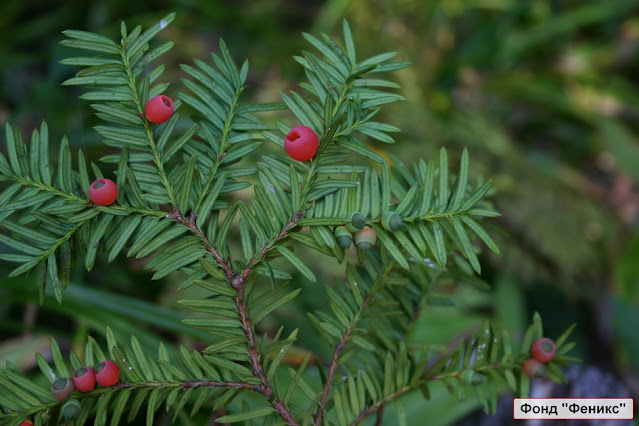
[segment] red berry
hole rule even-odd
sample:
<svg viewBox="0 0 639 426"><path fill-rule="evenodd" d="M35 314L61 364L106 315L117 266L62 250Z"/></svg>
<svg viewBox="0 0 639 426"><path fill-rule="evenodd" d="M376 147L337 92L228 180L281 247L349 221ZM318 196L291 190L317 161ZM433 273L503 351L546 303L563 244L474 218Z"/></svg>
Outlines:
<svg viewBox="0 0 639 426"><path fill-rule="evenodd" d="M534 342L531 348L531 353L534 358L538 361L543 363L551 361L554 357L556 352L556 344L552 339L548 338L541 338Z"/></svg>
<svg viewBox="0 0 639 426"><path fill-rule="evenodd" d="M545 369L543 364L535 359L531 358L523 362L523 370L526 375L530 378L540 378L545 376Z"/></svg>
<svg viewBox="0 0 639 426"><path fill-rule="evenodd" d="M319 140L317 135L311 128L304 126L296 126L290 130L286 137L284 145L287 154L297 161L307 161L314 157L319 147Z"/></svg>
<svg viewBox="0 0 639 426"><path fill-rule="evenodd" d="M24 420L20 425L21 426L26 426L33 425L33 422L28 418Z"/></svg>
<svg viewBox="0 0 639 426"><path fill-rule="evenodd" d="M112 180L108 179L101 178L94 181L91 185L89 189L89 196L91 200L94 204L101 205L109 205L116 201L118 194L118 189L116 185Z"/></svg>
<svg viewBox="0 0 639 426"><path fill-rule="evenodd" d="M172 100L167 96L163 95L159 95L152 98L147 102L145 109L146 116L148 120L154 123L162 123L168 120L172 115L174 111L174 105Z"/></svg>
<svg viewBox="0 0 639 426"><path fill-rule="evenodd" d="M59 378L53 382L51 386L51 392L54 398L59 401L63 401L67 398L69 394L75 390L74 384L72 380L68 378Z"/></svg>
<svg viewBox="0 0 639 426"><path fill-rule="evenodd" d="M120 371L116 363L110 360L105 360L99 364L96 370L96 379L98 383L102 386L111 386L117 383L119 376Z"/></svg>
<svg viewBox="0 0 639 426"><path fill-rule="evenodd" d="M91 391L95 387L96 383L96 375L94 370L90 367L81 367L74 372L73 379L76 389L82 392L86 392Z"/></svg>

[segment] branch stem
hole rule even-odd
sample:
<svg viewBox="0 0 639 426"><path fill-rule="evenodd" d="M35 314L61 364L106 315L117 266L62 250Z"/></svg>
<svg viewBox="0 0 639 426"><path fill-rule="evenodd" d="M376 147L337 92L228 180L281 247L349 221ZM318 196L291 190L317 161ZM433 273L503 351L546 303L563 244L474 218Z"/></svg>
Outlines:
<svg viewBox="0 0 639 426"><path fill-rule="evenodd" d="M377 423L380 424L383 410L386 403L390 402L411 390L416 389L423 384L427 382L431 382L453 378L461 380L462 371L454 371L448 373L437 375L429 378L425 378L411 385L402 388L378 401L374 404L363 409L357 418L351 425L356 425L361 423L365 418L378 411ZM497 370L501 367L508 368L514 368L515 366L505 362L496 362L494 363L475 368L475 371L480 372L491 370Z"/></svg>
<svg viewBox="0 0 639 426"><path fill-rule="evenodd" d="M395 261L390 261L384 270L380 273L372 287L376 291L368 293L358 311L354 316L349 326L342 336L339 343L335 347L332 359L326 379L322 394L315 419L315 426L321 425L322 419L324 414L324 410L336 371L338 366L339 358L343 350L346 348L347 344L362 316L377 292L383 287L383 283L395 265ZM382 285L377 285L381 283Z"/></svg>
<svg viewBox="0 0 639 426"><path fill-rule="evenodd" d="M362 410L356 420L351 423L351 425L356 425L361 423L365 418L379 410L383 410L386 403L390 402L404 394L409 391L415 387L408 386L410 387L405 387L387 396L373 405ZM381 414L376 421L379 422L381 417Z"/></svg>
<svg viewBox="0 0 639 426"><path fill-rule="evenodd" d="M175 207L177 204L173 189L171 185L163 165L163 161L155 143L153 132L149 121L145 119L144 106L141 101L137 86L136 80L133 74L127 54L127 47L123 39L120 49L120 56L127 75L128 85L139 115L143 123L146 136L149 143L149 147L161 181L166 191L171 204Z"/></svg>
<svg viewBox="0 0 639 426"><path fill-rule="evenodd" d="M274 391L272 386L269 381L259 357L253 324L248 312L244 290L244 285L246 281L241 275L236 275L231 282L232 287L236 290L237 294L235 301L247 342L247 348L254 376L260 379L262 383L260 387L260 391L268 401L270 401L274 409L279 413L283 420L294 426L298 424L284 403L276 396L274 398Z"/></svg>
<svg viewBox="0 0 639 426"><path fill-rule="evenodd" d="M187 227L202 240L202 243L207 251L212 255L214 260L221 267L230 283L236 276L228 262L223 258L221 254L214 245L204 234L199 228L196 223L196 216L192 212L187 221L182 215L177 207L175 207L172 213L166 215L166 217L173 219L179 222L183 225Z"/></svg>

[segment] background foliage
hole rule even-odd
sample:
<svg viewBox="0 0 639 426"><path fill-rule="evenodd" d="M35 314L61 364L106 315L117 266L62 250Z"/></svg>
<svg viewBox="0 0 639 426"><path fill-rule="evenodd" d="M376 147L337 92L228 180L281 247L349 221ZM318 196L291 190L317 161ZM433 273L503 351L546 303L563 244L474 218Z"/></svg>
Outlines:
<svg viewBox="0 0 639 426"><path fill-rule="evenodd" d="M570 1L382 1L243 1L230 8L226 2L158 1L148 4L115 1L67 2L62 7L45 2L4 2L0 8L1 57L0 124L9 121L28 135L46 116L54 141L66 133L74 149L80 148L94 161L109 152L92 128L96 123L87 103L76 100L80 92L59 85L74 72L57 61L71 53L58 44L65 28L80 28L117 38L120 19L148 26L168 11L177 10L177 20L164 35L180 46L162 58L167 65L164 81L177 81L184 75L177 65L217 50L217 40L221 35L238 58L250 57L249 96L260 101L278 100L278 92L293 88L303 72L290 58L302 48L300 31L339 34L342 16L348 17L362 57L384 50L398 50L402 59L411 60L415 65L396 74L407 101L386 110L384 120L402 129L396 157L408 161L418 156L437 159L440 146L446 146L452 158L467 146L472 157L471 174L492 177L497 191L494 201L503 217L492 231L503 254L499 257L484 251L482 277L494 287L488 295L468 290L456 308L441 307L422 317L423 325L411 337L412 342L448 343L490 317L500 319L517 336L535 309L544 316L546 333L553 338L575 321L576 356L620 375L636 391L639 354L639 337L628 324L639 324L639 241L637 230L639 148L637 138L638 92L635 84L639 33L638 2ZM0 297L0 364L9 359L24 370L33 367L33 352L46 352L52 334L63 347L79 347L89 333L103 332L107 318L115 333L123 337L134 331L144 348L153 352L157 346L156 332L186 346L203 337L194 329L174 323L183 316L175 311L176 289L169 279L151 282L136 259L120 259L110 264L100 257L91 273L76 267L63 306L50 299L39 308L34 275L3 280ZM409 419L437 415L443 424L453 422L477 406L471 399L456 411L447 408L457 403L443 393L433 396L440 403L406 405ZM304 314L326 299L323 292L300 275L294 285L305 290L280 316L290 324L301 325ZM312 266L319 281L331 276L331 262ZM298 345L319 350L317 342L301 340ZM7 277L10 265L2 263L0 276ZM300 330L301 337L314 334Z"/></svg>

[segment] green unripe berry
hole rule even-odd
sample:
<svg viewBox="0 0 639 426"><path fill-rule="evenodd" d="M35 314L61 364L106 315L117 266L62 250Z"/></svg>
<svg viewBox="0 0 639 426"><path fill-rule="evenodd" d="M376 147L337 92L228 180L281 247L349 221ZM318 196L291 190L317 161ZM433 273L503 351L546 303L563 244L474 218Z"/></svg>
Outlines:
<svg viewBox="0 0 639 426"><path fill-rule="evenodd" d="M66 420L72 420L76 418L80 414L81 408L80 402L76 399L71 399L65 403L62 407L62 411L64 416Z"/></svg>
<svg viewBox="0 0 639 426"><path fill-rule="evenodd" d="M403 221L400 215L393 211L387 211L382 217L382 226L387 230L392 231L396 231L400 229L403 225Z"/></svg>
<svg viewBox="0 0 639 426"><path fill-rule="evenodd" d="M40 418L42 425L46 426L49 422L51 418L51 416L49 412L47 410L40 415Z"/></svg>
<svg viewBox="0 0 639 426"><path fill-rule="evenodd" d="M354 236L354 242L358 249L365 251L371 249L375 244L377 240L376 232L372 228L368 227L364 227L361 231L357 232Z"/></svg>
<svg viewBox="0 0 639 426"><path fill-rule="evenodd" d="M366 219L364 215L360 212L354 211L349 214L348 218L350 222L345 226L352 232L357 232L363 229L366 223Z"/></svg>
<svg viewBox="0 0 639 426"><path fill-rule="evenodd" d="M348 249L351 245L353 240L353 236L351 232L344 226L340 226L335 229L334 234L338 245L343 248Z"/></svg>

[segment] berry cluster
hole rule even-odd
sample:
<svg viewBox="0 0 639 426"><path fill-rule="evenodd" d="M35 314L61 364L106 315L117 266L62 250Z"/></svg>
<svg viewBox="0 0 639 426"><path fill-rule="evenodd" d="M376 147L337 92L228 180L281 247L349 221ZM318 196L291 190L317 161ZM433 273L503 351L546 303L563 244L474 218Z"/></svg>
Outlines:
<svg viewBox="0 0 639 426"><path fill-rule="evenodd" d="M333 231L338 245L346 249L354 242L357 248L364 251L368 250L375 245L377 238L375 231L366 225L366 218L359 212L352 212L348 217L350 221L346 226L339 226Z"/></svg>
<svg viewBox="0 0 639 426"><path fill-rule="evenodd" d="M377 238L376 232L371 228L366 225L366 219L362 213L356 211L349 214L348 218L350 222L345 226L336 227L334 231L334 235L339 246L348 249L354 241L357 248L363 251L369 250L376 244ZM292 128L286 136L284 144L284 148L290 157L298 161L307 161L313 158L316 154L319 147L319 139L317 135L311 128L304 126L297 126ZM402 227L403 223L401 216L393 211L387 211L382 218L382 225L386 230L393 231L397 231Z"/></svg>
<svg viewBox="0 0 639 426"><path fill-rule="evenodd" d="M532 358L526 360L523 364L523 370L526 375L531 378L540 378L545 376L545 371L544 364L551 361L554 357L556 352L556 344L552 339L544 337L534 342L531 348L531 352Z"/></svg>
<svg viewBox="0 0 639 426"><path fill-rule="evenodd" d="M93 368L86 366L79 368L74 372L72 379L68 378L59 378L54 381L51 386L51 392L54 398L60 401L66 400L71 393L75 390L82 392L87 392L93 390L96 385L96 383L104 387L112 386L118 382L120 370L116 363L110 360L105 360L100 363L95 370ZM65 417L68 421L74 418L80 413L80 403L73 398L66 402L62 408Z"/></svg>
<svg viewBox="0 0 639 426"><path fill-rule="evenodd" d="M362 213L358 212L351 212L347 218L351 221L345 225L335 228L334 235L339 246L348 249L354 241L357 248L364 251L371 249L376 244L377 238L376 232L371 228L366 225L366 219ZM381 221L383 228L389 231L398 231L403 225L402 217L397 213L393 211L388 211L382 217Z"/></svg>
<svg viewBox="0 0 639 426"><path fill-rule="evenodd" d="M86 392L90 391L98 384L105 387L113 385L117 383L119 376L119 368L116 363L110 360L105 360L99 364L96 370L90 367L85 366L77 369L74 373L72 379L66 378L59 378L52 383L51 390L52 394L57 400L61 401L65 400L72 391L76 389L82 392Z"/></svg>

